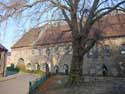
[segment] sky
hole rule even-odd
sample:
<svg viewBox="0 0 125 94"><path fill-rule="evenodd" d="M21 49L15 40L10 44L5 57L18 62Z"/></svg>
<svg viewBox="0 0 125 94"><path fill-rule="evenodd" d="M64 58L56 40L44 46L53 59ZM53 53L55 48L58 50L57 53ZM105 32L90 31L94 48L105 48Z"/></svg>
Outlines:
<svg viewBox="0 0 125 94"><path fill-rule="evenodd" d="M0 29L0 43L6 47L10 52L11 50L11 48L16 42L17 41L22 37L20 36L24 36L22 35L26 32L31 28L33 27L30 25L34 25L33 24L27 21L28 22L26 22L22 20L21 19L22 23L20 25L17 21L16 23L16 20L12 19L9 19L8 21L1 24Z"/></svg>
<svg viewBox="0 0 125 94"><path fill-rule="evenodd" d="M40 21L40 22L44 22L38 25L37 26L38 22L36 22L37 20L33 17L29 18L31 17L21 18L17 19L19 20L15 20L15 18L8 18L10 19L6 21L8 22L5 21L4 23L0 24L0 43L6 47L10 52L11 50L11 48L23 35L24 34L30 30L32 28L38 26L44 25L46 22L43 21L47 20L45 19L50 19L45 16L47 15L43 16L41 20Z"/></svg>
<svg viewBox="0 0 125 94"><path fill-rule="evenodd" d="M31 12L32 10L33 9L25 11L22 15L21 13L21 17L13 18L15 17L12 17L7 20L7 21L0 23L0 43L6 47L10 52L11 50L11 48L16 42L17 41L22 37L25 32L30 31L28 30L36 25L35 19L33 20L34 17L29 18L31 17L27 16L28 17L22 17L23 16L27 15L27 12L29 15L28 11L29 12L33 13ZM0 2L6 2L11 0L0 0ZM29 0L30 2L28 3L31 3L35 0Z"/></svg>
<svg viewBox="0 0 125 94"><path fill-rule="evenodd" d="M0 43L6 47L10 52L11 50L11 48L16 42L17 41L21 38L21 35L22 37L24 33L30 31L28 30L34 27L39 26L46 24L46 20L47 20L51 19L52 11L50 11L46 13L45 12L43 16L42 14L42 16L38 21L38 18L36 18L41 16L41 12L37 12L44 9L44 7L38 8L39 6L40 5L36 6L35 6L24 11L21 15L22 16L20 16L16 18L12 17L14 18L9 18L7 21L6 23L6 21L1 24L0 22ZM32 3L36 0L29 0L30 2L28 3ZM39 23L41 24L37 25ZM43 22L41 23L39 22Z"/></svg>
<svg viewBox="0 0 125 94"><path fill-rule="evenodd" d="M0 43L6 47L6 48L10 50L11 46L16 42L17 36L19 34L18 30L18 26L12 21L9 21L9 24L5 23L3 23L0 27L0 35L1 33L0 38Z"/></svg>
<svg viewBox="0 0 125 94"><path fill-rule="evenodd" d="M23 11L25 12L21 15L24 17L20 17L20 16L16 18L16 21L15 18L9 18L9 20L2 23L2 25L0 22L0 43L4 45L10 52L11 50L11 48L14 43L16 43L16 41L20 39L22 35L30 29L37 25L38 22L37 17L41 16L41 14L40 12L37 12L44 9L44 7L40 7L39 5L34 7L33 7L26 11ZM45 22L43 21L51 19L51 17L53 10L51 11L46 14L44 14L44 16L42 16L43 17L39 19L39 22ZM37 0L26 0L30 2L28 3L32 3ZM0 0L0 2L6 2L11 0ZM58 18L57 14L56 16L53 16L57 18ZM25 15L29 14L28 15L28 16ZM18 1L20 0L16 0ZM0 12L1 14L1 10ZM60 15L59 16L60 18Z"/></svg>

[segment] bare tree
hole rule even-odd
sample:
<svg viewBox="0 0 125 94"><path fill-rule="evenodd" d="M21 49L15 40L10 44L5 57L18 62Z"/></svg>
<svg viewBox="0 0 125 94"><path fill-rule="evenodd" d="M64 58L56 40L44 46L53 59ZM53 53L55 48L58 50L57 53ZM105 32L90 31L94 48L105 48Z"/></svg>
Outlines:
<svg viewBox="0 0 125 94"><path fill-rule="evenodd" d="M94 33L92 38L89 36L91 29L95 23L101 19L101 18L114 11L115 10L120 11L124 11L125 0L21 0L21 3L20 0L10 0L10 2L4 1L6 2L0 2L0 9L1 13L0 15L1 19L0 20L3 21L7 20L9 16L10 17L13 17L21 15L28 15L28 17L35 17L32 19L37 19L38 22L40 22L43 16L47 15L52 16L47 20L65 20L68 24L72 33L72 37L73 39L72 43L73 53L71 64L71 67L69 76L68 85L78 85L80 84L82 80L83 64L83 60L84 56L95 44L98 39L97 34L98 33Z"/></svg>

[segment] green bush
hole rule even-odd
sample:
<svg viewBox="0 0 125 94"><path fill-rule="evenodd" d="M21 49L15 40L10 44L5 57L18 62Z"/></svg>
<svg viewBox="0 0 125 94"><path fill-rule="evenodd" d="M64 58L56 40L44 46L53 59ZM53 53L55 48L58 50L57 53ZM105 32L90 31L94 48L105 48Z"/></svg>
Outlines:
<svg viewBox="0 0 125 94"><path fill-rule="evenodd" d="M7 67L7 71L14 71L19 72L19 68L16 67L15 69L14 64L10 64L12 65L9 67Z"/></svg>
<svg viewBox="0 0 125 94"><path fill-rule="evenodd" d="M12 63L10 67L14 69L14 63L13 65Z"/></svg>

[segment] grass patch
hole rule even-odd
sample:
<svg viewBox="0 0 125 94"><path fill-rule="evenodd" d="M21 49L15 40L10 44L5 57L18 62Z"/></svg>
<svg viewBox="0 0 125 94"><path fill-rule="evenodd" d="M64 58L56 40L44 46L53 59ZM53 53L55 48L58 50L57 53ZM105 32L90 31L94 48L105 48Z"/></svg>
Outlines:
<svg viewBox="0 0 125 94"><path fill-rule="evenodd" d="M24 69L19 71L23 73L28 73L40 75L40 76L45 74L46 73L40 70L31 70L33 71Z"/></svg>

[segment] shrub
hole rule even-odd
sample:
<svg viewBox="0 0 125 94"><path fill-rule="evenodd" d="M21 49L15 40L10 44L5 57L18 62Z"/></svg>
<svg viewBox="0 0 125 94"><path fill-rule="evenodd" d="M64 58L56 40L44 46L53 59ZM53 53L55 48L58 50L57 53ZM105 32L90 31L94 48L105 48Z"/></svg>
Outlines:
<svg viewBox="0 0 125 94"><path fill-rule="evenodd" d="M15 69L14 64L10 64L12 65L9 67L7 67L7 71L14 71L19 72L19 68L16 67Z"/></svg>
<svg viewBox="0 0 125 94"><path fill-rule="evenodd" d="M14 69L14 64L12 63L10 67Z"/></svg>

